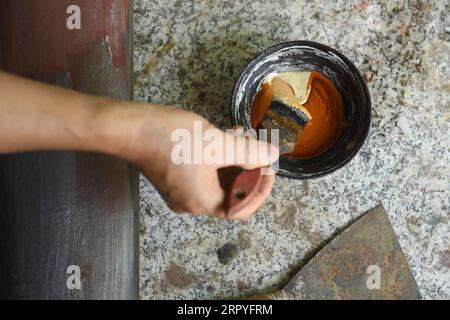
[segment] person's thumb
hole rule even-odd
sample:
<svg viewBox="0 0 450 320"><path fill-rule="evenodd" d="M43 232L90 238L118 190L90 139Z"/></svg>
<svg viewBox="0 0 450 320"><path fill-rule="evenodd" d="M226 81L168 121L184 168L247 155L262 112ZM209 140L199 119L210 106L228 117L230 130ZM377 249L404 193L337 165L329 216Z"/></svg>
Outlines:
<svg viewBox="0 0 450 320"><path fill-rule="evenodd" d="M228 142L233 142L226 144L225 153L225 166L233 166L231 165L239 166L247 170L255 169L256 168L269 166L278 160L279 156L279 150L275 145L246 136L232 135L226 133Z"/></svg>

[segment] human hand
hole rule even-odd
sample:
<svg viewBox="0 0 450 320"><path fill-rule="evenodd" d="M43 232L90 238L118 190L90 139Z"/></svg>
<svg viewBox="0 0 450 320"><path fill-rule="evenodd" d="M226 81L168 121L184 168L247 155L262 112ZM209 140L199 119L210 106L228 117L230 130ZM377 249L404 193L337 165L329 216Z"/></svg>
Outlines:
<svg viewBox="0 0 450 320"><path fill-rule="evenodd" d="M246 206L230 217L225 216L224 203L225 192L220 185L217 170L223 167L238 165L247 170L267 166L278 160L279 150L274 146L261 141L255 141L250 145L248 137L232 135L216 128L204 118L194 113L166 106L153 106L142 104L133 103L128 106L129 111L127 116L122 117L121 122L127 124L128 140L125 147L119 155L130 161L150 180L173 211L178 212L187 212L225 218L244 220L249 218L258 208L269 195L274 182L274 174L263 175L258 189ZM181 129L191 137L195 136L195 123L201 124L202 134L207 131L217 139L211 143L216 143L218 148L223 148L223 155L237 154L234 147L238 145L244 146L238 152L245 155L244 162L238 163L234 156L227 160L225 156L219 163L177 164L173 152L176 142L172 141L171 136L177 129ZM195 152L203 152L208 142L204 147L197 151L192 145L191 154L193 158ZM267 150L266 154L261 156L259 150ZM225 143L232 140L233 144ZM250 159L256 159L251 163Z"/></svg>

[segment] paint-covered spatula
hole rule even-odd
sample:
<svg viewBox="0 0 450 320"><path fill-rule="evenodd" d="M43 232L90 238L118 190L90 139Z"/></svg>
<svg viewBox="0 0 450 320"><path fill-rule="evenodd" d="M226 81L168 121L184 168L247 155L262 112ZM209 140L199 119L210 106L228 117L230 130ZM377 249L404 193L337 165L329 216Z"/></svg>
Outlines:
<svg viewBox="0 0 450 320"><path fill-rule="evenodd" d="M362 216L328 243L310 260L299 271L284 287L281 291L270 294L251 297L255 299L367 299L371 300L382 299L417 299L421 297L415 281L391 224L388 215L381 204Z"/></svg>
<svg viewBox="0 0 450 320"><path fill-rule="evenodd" d="M272 136L272 130L278 130L280 154L286 154L292 151L299 137L302 133L305 127L311 119L311 116L307 110L302 106L294 101L287 101L289 100L275 98L271 103L264 117L260 123L257 129L268 129L267 137L270 139Z"/></svg>

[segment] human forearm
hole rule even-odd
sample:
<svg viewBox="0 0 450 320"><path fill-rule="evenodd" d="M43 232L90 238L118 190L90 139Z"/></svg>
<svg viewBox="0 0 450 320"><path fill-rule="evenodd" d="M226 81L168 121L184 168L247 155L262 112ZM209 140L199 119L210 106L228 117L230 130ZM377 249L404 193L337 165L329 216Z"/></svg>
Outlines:
<svg viewBox="0 0 450 320"><path fill-rule="evenodd" d="M224 193L219 181L217 170L222 167L239 165L248 170L269 165L278 158L278 149L261 141L251 147L245 137L226 133L216 128L199 114L174 108L91 96L19 78L0 71L0 153L40 150L84 150L111 154L130 161L154 184L171 208L177 211L224 217L225 213L223 205ZM213 130L217 139L217 147L224 148L226 140L234 142L225 146L224 154L235 154L234 146L244 145L244 149L239 151L244 155L244 159L259 159L254 163L234 163L234 156L212 164L175 164L172 160L172 134L180 128L195 138L195 124L201 122L203 130ZM238 219L247 219L270 193L274 180L274 176L263 176L258 190L246 206L229 218ZM259 158L261 148L267 152L267 157Z"/></svg>
<svg viewBox="0 0 450 320"><path fill-rule="evenodd" d="M97 151L109 153L115 153L121 146L122 137L116 136L117 132L111 122L111 117L106 116L106 109L110 100L83 94L36 82L17 77L0 71L0 153L39 150L57 150L68 149Z"/></svg>

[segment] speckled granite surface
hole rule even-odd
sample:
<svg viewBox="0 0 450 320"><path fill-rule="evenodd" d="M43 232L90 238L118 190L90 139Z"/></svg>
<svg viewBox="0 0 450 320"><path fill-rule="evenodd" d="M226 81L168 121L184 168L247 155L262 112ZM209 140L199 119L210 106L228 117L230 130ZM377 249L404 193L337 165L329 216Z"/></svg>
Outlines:
<svg viewBox="0 0 450 320"><path fill-rule="evenodd" d="M230 125L228 110L230 93L241 68L259 51L280 41L304 39L320 42L336 48L353 61L367 79L373 102L373 120L369 137L358 155L345 167L326 177L308 181L296 181L278 178L272 195L252 219L244 223L172 214L148 181L141 180L141 298L222 298L244 296L280 287L317 247L348 222L380 203L384 205L424 298L450 299L450 181L450 132L449 128L450 86L450 8L447 1L348 1L225 1L221 0L185 1L166 1L135 0L135 99L162 104L174 104L200 113L222 128Z"/></svg>

